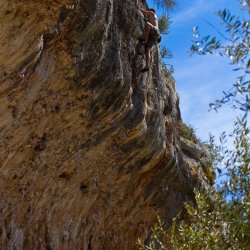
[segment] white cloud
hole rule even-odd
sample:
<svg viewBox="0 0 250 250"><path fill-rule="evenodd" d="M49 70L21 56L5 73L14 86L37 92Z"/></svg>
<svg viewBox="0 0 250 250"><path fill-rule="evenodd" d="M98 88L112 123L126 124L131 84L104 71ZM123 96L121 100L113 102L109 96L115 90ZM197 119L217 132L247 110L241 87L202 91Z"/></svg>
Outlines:
<svg viewBox="0 0 250 250"><path fill-rule="evenodd" d="M201 15L202 15L207 12L213 10L214 8L217 9L218 4L223 3L226 1L224 0L209 0L211 1L203 0L195 0L189 5L191 6L180 11L172 17L173 23L175 25L181 24L187 21L189 21L196 18Z"/></svg>
<svg viewBox="0 0 250 250"><path fill-rule="evenodd" d="M209 131L210 132L218 137L223 130L231 131L234 118L237 116L230 107L221 108L217 114L213 111L208 112L209 108L209 103L214 101L217 98L222 97L222 91L229 89L235 78L235 74L231 69L229 65L227 65L223 59L215 57L198 57L185 58L187 59L180 61L175 60L175 76L177 84L177 90L180 96L180 103L181 111L184 122L192 125L197 131L198 136L205 140L208 138Z"/></svg>
<svg viewBox="0 0 250 250"><path fill-rule="evenodd" d="M196 0L190 7L180 12L173 16L173 21L175 24L184 22L188 20L193 19L199 15L200 15L201 10L203 10L203 12L207 10L208 7L209 9L209 3L205 3L207 2L204 0Z"/></svg>

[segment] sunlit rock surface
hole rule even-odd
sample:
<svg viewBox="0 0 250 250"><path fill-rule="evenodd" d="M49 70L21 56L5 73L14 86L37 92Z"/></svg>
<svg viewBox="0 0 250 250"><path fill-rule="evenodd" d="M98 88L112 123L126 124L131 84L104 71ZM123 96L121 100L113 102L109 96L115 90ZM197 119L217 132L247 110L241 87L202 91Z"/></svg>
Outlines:
<svg viewBox="0 0 250 250"><path fill-rule="evenodd" d="M178 104L178 99L171 76L165 77L161 69L159 48L155 47L153 51L152 70L148 73L140 74L144 58L138 53L141 49L137 39L143 35L143 17L137 9L140 1L128 0L68 0L14 1L0 0L0 7L0 139L0 249L122 249L136 249L136 239L140 237L146 239L150 236L150 229L159 214L167 227L185 201L193 199L193 188L206 186L213 182L213 172L207 170L208 154L202 146L187 139L180 128L181 119Z"/></svg>

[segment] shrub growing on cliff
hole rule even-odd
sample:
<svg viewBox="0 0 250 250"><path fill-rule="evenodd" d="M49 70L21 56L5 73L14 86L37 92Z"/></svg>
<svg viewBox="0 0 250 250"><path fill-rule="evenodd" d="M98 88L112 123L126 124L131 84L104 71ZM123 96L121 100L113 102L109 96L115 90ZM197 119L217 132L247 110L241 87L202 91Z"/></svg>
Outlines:
<svg viewBox="0 0 250 250"><path fill-rule="evenodd" d="M167 35L169 32L170 27L171 23L170 18L166 13L159 17L159 29L161 34L163 35ZM172 77L172 73L174 72L173 67L171 64L168 64L163 61L162 62L162 68L163 72L166 77L166 78L171 79ZM173 57L172 52L164 45L163 45L160 52L161 54L161 58L164 59L169 59Z"/></svg>
<svg viewBox="0 0 250 250"><path fill-rule="evenodd" d="M159 27L160 33L165 35L168 34L170 26L171 20L170 22L170 17L166 14L164 14L160 16L159 19L158 25Z"/></svg>
<svg viewBox="0 0 250 250"><path fill-rule="evenodd" d="M179 131L182 136L186 139L190 141L193 141L195 143L199 143L200 141L197 137L195 133L195 129L190 125L186 125L186 124L181 122L179 125Z"/></svg>
<svg viewBox="0 0 250 250"><path fill-rule="evenodd" d="M162 60L161 63L162 67L163 74L165 75L167 83L168 82L175 90L175 81L172 75L173 71L174 73L173 65L169 64ZM160 32L162 35L166 35L168 34L171 22L169 17L166 13L159 18L159 26ZM173 57L172 52L164 45L162 45L160 50L161 56L162 59L169 59Z"/></svg>

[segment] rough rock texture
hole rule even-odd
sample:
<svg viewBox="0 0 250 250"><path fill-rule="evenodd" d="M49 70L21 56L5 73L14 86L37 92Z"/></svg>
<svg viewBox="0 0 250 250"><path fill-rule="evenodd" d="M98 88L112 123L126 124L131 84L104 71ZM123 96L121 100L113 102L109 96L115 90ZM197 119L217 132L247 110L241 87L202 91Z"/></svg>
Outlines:
<svg viewBox="0 0 250 250"><path fill-rule="evenodd" d="M140 74L144 58L138 53L141 49L137 39L143 35L143 17L137 10L139 1L129 0L64 0L18 1L0 0L0 97L0 249L136 249L136 238L141 237L146 239L150 238L150 228L155 221L157 214L161 216L167 226L186 200L192 200L194 187L209 185L214 180L205 174L208 153L201 146L186 139L179 128L181 121L178 105L178 98L170 78L166 79L161 70L159 48L155 47L153 53L152 70L148 73Z"/></svg>

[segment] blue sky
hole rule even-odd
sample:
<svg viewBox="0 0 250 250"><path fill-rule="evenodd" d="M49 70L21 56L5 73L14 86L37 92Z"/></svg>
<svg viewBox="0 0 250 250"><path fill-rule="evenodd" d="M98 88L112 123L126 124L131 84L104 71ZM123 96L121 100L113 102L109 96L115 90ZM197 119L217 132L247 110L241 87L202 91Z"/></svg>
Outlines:
<svg viewBox="0 0 250 250"><path fill-rule="evenodd" d="M170 15L172 20L170 32L167 36L164 36L162 44L166 45L173 53L173 58L166 61L174 66L177 90L180 96L180 105L183 121L188 124L191 124L196 130L197 135L203 140L207 140L209 132L218 137L223 130L232 131L233 120L237 115L233 110L228 107L223 108L217 113L213 111L208 112L209 108L209 103L222 96L222 91L230 89L235 80L237 74L232 71L232 66L228 64L228 60L215 55L209 56L202 56L196 55L190 56L189 48L191 47L192 29L195 26L199 26L200 33L204 35L213 34L219 37L218 33L210 26L206 22L206 21L223 30L216 12L220 9L229 8L234 14L241 14L236 0L179 0L178 5ZM147 3L154 7L151 0Z"/></svg>

